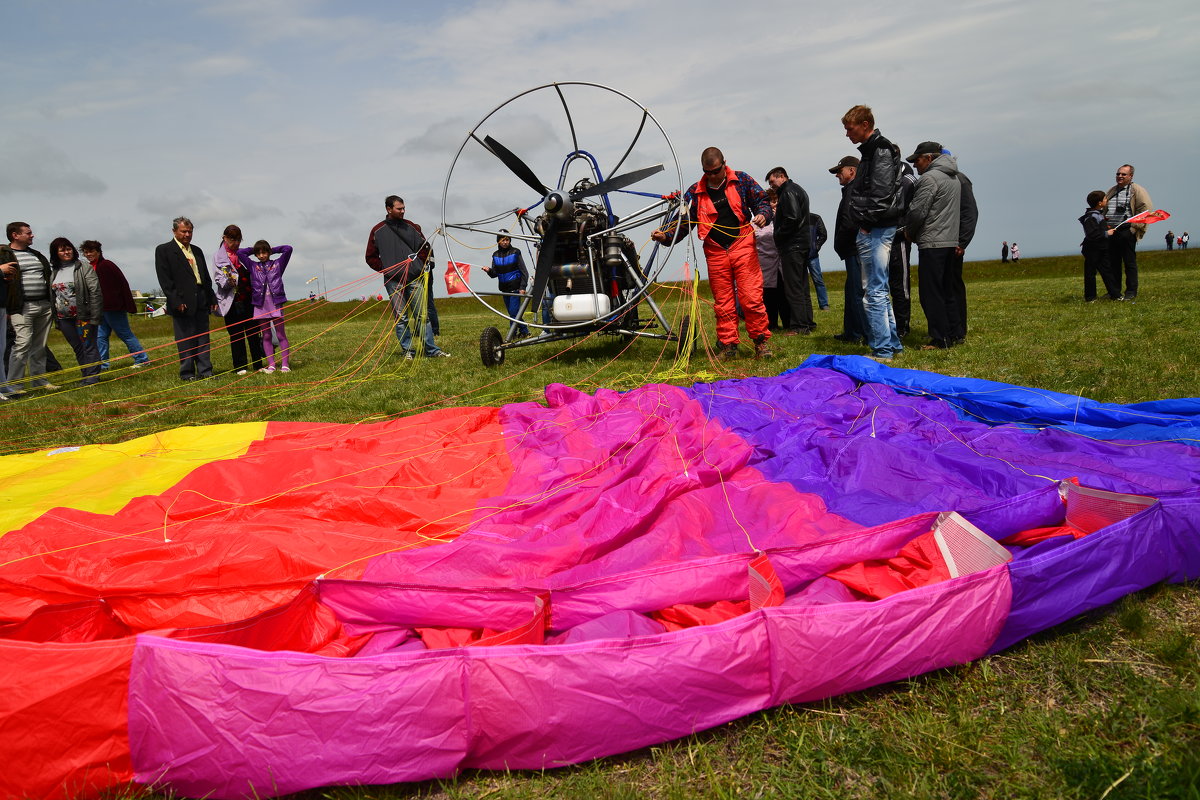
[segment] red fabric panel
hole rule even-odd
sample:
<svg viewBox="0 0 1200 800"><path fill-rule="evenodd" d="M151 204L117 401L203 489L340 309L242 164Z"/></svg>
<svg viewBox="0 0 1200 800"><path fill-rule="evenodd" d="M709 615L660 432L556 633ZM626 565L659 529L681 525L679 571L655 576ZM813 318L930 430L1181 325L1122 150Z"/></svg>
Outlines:
<svg viewBox="0 0 1200 800"><path fill-rule="evenodd" d="M693 605L681 604L651 613L650 617L664 625L668 632L693 627L718 623L748 613L751 609L749 600L746 601L718 601L711 603Z"/></svg>
<svg viewBox="0 0 1200 800"><path fill-rule="evenodd" d="M60 642L67 643L97 641L120 638L131 635L130 629L116 617L109 605L100 599L65 605L43 606L23 621L0 626L0 639L34 642Z"/></svg>
<svg viewBox="0 0 1200 800"><path fill-rule="evenodd" d="M864 561L827 573L828 577L835 579L870 599L880 599L915 587L939 583L950 579L949 570L937 547L933 530L912 539L894 558Z"/></svg>
<svg viewBox="0 0 1200 800"><path fill-rule="evenodd" d="M127 726L127 689L135 639L128 639L82 644L0 642L0 739L3 743L4 762L0 772L0 797L73 798L95 796L105 787L131 781L134 776L130 759Z"/></svg>
<svg viewBox="0 0 1200 800"><path fill-rule="evenodd" d="M502 494L511 471L496 408L458 408L385 422L368 424L270 423L265 439L255 443L243 457L203 464L163 495L136 498L115 515L102 515L60 508L3 537L0 551L0 622L24 620L41 606L70 604L102 597L133 631L197 627L247 619L291 602L307 583L322 575L356 579L370 557L453 539L470 522L480 499Z"/></svg>
<svg viewBox="0 0 1200 800"><path fill-rule="evenodd" d="M1071 536L1077 539L1087 534L1069 525L1063 525L1030 529L1015 533L1000 541L1002 545L1028 547L1058 536Z"/></svg>

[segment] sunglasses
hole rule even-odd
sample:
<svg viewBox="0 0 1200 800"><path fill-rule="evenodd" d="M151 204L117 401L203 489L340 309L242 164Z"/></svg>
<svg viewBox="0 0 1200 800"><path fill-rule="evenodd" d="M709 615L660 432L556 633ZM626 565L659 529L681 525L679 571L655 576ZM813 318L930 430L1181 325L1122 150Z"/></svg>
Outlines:
<svg viewBox="0 0 1200 800"><path fill-rule="evenodd" d="M710 175L715 175L723 173L725 170L725 164L723 163L718 166L711 169L704 169L704 173Z"/></svg>

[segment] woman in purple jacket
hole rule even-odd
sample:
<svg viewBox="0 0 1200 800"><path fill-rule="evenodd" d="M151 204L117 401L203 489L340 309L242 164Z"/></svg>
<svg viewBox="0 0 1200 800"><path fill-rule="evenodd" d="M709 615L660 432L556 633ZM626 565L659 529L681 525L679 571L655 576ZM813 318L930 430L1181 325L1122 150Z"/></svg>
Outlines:
<svg viewBox="0 0 1200 800"><path fill-rule="evenodd" d="M289 372L289 345L286 336L282 307L287 300L284 289L283 276L293 251L292 246L282 245L273 248L264 240L258 240L252 248L242 248L238 250L238 257L250 272L251 286L251 300L254 310L254 319L261 323L263 348L267 361L266 373L275 372L275 353L272 340L272 328L279 343L280 371ZM250 260L252 254L258 261ZM280 258L272 259L276 254Z"/></svg>

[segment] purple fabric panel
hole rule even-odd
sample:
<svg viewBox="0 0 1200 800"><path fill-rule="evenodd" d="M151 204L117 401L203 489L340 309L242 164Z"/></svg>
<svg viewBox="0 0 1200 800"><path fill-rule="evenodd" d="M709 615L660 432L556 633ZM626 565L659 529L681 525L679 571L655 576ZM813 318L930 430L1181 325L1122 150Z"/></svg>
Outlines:
<svg viewBox="0 0 1200 800"><path fill-rule="evenodd" d="M1078 476L1085 485L1117 491L1163 495L1200 486L1200 449L1166 442L1102 442L1054 429L1031 434L1014 426L995 427L959 419L951 406L932 396L910 397L882 384L857 384L847 375L819 368L804 368L776 378L729 381L696 386L688 390L714 417L754 445L756 453L749 463L759 468L768 480L787 481L799 491L823 497L830 511L868 526L926 511L957 510L966 513L1006 498L1043 488L1049 481Z"/></svg>
<svg viewBox="0 0 1200 800"><path fill-rule="evenodd" d="M298 653L268 653L223 645L189 643L139 635L130 678L129 699L130 750L138 782L168 786L184 796L222 798L266 797L337 783L365 784L420 780L453 774L467 751L469 734L463 711L462 651L442 651L358 659L333 659Z"/></svg>
<svg viewBox="0 0 1200 800"><path fill-rule="evenodd" d="M1032 548L1028 554L1010 564L1013 596L1012 611L991 652L1002 650L1033 634L1163 580L1179 581L1200 576L1200 494L1192 493L1187 497L1174 498L1161 502L1129 518L1083 538L1056 546Z"/></svg>
<svg viewBox="0 0 1200 800"><path fill-rule="evenodd" d="M1011 599L1007 570L1002 566L962 578L906 591L875 602L842 603L769 609L774 692L773 704L816 700L966 662L985 655L1004 623Z"/></svg>
<svg viewBox="0 0 1200 800"><path fill-rule="evenodd" d="M520 586L541 588L571 585L654 566L813 541L860 527L828 512L820 498L799 493L790 485L765 481L759 470L746 464L755 453L739 436L706 419L702 409L677 387L648 385L623 394L602 390L593 397L561 386L547 388L548 408L534 403L507 405L502 413L514 473L506 495L489 501L491 515L477 515L470 529L450 544L373 559L363 576L370 581L455 586Z"/></svg>

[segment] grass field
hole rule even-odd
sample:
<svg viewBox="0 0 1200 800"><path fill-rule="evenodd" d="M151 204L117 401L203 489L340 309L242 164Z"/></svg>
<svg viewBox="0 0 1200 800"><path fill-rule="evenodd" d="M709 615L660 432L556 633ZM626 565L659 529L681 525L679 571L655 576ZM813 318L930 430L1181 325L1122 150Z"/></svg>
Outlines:
<svg viewBox="0 0 1200 800"><path fill-rule="evenodd" d="M1191 585L1156 587L1075 620L981 661L815 704L771 709L691 737L618 757L544 773L467 773L454 780L388 787L329 789L305 794L314 798L650 797L1200 798L1200 593ZM473 300L442 301L442 346L455 356L450 360L405 362L399 358L384 303L325 303L288 308L294 371L290 374L226 376L189 385L178 382L169 319L137 320L134 331L155 351L153 367L134 371L120 358L100 386L42 393L0 406L6 431L5 452L126 439L171 427L251 419L357 421L414 413L429 408L538 399L543 385L557 381L585 389L773 374L795 365L811 353L863 353L830 337L840 330L842 272L828 276L834 311L819 314L817 335L774 339L774 360L715 363L702 350L685 370L672 370L675 345L608 338L511 351L501 368L484 368L478 354L479 333L492 319ZM989 262L967 264L971 330L966 345L946 351L921 352L925 322L914 297L913 332L896 366L1009 382L1122 403L1200 394L1195 343L1200 325L1200 258L1193 251L1141 253L1141 288L1138 303L1082 302L1081 258L1026 259L1015 266ZM663 286L657 295L673 319L684 310L684 292ZM214 361L219 371L231 365L224 334L217 333ZM709 345L712 341L712 312L702 304L699 315ZM63 364L71 363L68 349L55 332L53 346ZM68 373L52 379L66 387Z"/></svg>

